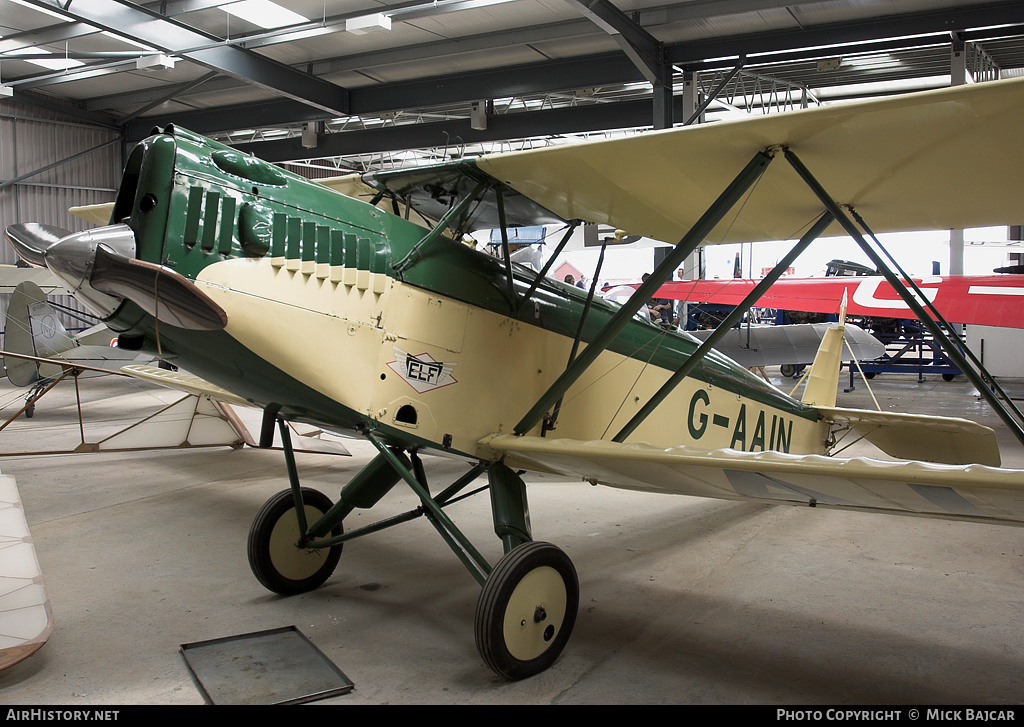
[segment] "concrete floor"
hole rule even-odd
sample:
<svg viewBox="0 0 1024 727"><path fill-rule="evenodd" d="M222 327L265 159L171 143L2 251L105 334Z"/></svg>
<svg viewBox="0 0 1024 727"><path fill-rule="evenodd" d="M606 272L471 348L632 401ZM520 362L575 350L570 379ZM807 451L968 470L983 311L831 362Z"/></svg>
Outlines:
<svg viewBox="0 0 1024 727"><path fill-rule="evenodd" d="M424 519L350 543L334 576L317 591L288 599L269 594L251 575L244 550L250 522L264 500L287 485L283 459L278 451L199 449L184 451L5 457L0 468L17 479L53 609L56 630L42 651L0 674L0 703L26 705L203 704L203 699L179 650L181 644L294 625L355 683L354 691L325 701L336 704L1019 704L1024 696L1024 541L1018 528L631 493L555 478L529 477L533 534L566 549L581 576L581 608L575 631L563 655L548 672L519 683L503 683L486 668L475 650L472 623L479 588ZM985 421L1000 431L1006 465L1024 468L1024 452L966 382L884 375L870 382L883 408L961 415ZM89 440L131 414L151 410L175 394L135 382L111 378L82 381ZM77 444L73 385L63 385L42 400L34 417L0 433L3 453ZM352 457L299 454L302 481L333 496L372 454L363 442L351 442ZM500 556L485 494L452 506L450 515L493 561ZM348 527L416 506L410 492L400 486L372 511L353 514ZM459 463L429 457L427 475L440 487L465 470ZM840 393L840 405L873 407L860 379L854 392ZM3 381L0 400L12 414L18 394ZM1024 396L1024 380L1005 384L1015 396Z"/></svg>

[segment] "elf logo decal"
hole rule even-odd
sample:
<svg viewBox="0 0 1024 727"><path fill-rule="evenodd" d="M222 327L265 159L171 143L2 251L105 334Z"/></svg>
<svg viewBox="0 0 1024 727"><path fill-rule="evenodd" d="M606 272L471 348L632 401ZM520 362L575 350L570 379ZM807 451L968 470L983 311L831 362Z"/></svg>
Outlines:
<svg viewBox="0 0 1024 727"><path fill-rule="evenodd" d="M695 440L702 439L710 426L732 431L729 447L744 451L756 451L775 450L788 453L792 436L792 420L787 420L776 414L772 414L770 424L766 419L766 411L760 410L748 442L748 428L746 404L742 404L735 418L716 413L708 414L706 410L710 403L710 398L706 390L698 389L691 398L687 419L687 425L690 436Z"/></svg>
<svg viewBox="0 0 1024 727"><path fill-rule="evenodd" d="M435 360L427 353L412 355L393 345L396 360L386 364L419 393L424 393L431 390L457 383L451 374L458 362L439 362Z"/></svg>

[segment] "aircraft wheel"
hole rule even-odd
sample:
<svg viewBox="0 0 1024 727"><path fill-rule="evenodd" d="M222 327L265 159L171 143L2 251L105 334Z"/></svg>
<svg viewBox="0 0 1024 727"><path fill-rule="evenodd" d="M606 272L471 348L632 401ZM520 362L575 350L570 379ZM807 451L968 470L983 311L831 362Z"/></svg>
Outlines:
<svg viewBox="0 0 1024 727"><path fill-rule="evenodd" d="M519 680L544 671L555 661L568 641L576 619L579 600L579 584L575 569L567 555L554 545L542 542L527 542L513 549L500 560L485 583L477 605L475 620L475 635L477 647L486 664L498 675L511 680Z"/></svg>
<svg viewBox="0 0 1024 727"><path fill-rule="evenodd" d="M341 544L328 548L305 548L297 546L301 536L291 489L279 492L266 502L256 516L249 532L247 552L251 569L258 581L269 590L284 595L297 594L315 589L330 577L339 562L342 550ZM301 488L307 526L314 524L331 506L330 498L317 490ZM339 535L344 531L340 522L332 531L331 535Z"/></svg>

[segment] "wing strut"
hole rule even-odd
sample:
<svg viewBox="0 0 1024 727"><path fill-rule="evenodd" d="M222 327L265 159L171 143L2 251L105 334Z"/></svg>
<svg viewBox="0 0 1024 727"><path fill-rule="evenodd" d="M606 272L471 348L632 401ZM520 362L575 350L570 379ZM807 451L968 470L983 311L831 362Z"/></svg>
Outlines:
<svg viewBox="0 0 1024 727"><path fill-rule="evenodd" d="M527 291L522 298L517 301L517 308L516 313L530 299L545 277L550 268L556 260L561 252L569 241L573 233L582 221L574 219L569 225L563 237L548 260L537 275Z"/></svg>
<svg viewBox="0 0 1024 727"><path fill-rule="evenodd" d="M756 303L759 299L789 267L814 239L823 233L834 220L833 214L826 211L774 268L730 313L698 348L615 436L612 441L623 442L695 367L703 360L706 355L731 329L749 308Z"/></svg>
<svg viewBox="0 0 1024 727"><path fill-rule="evenodd" d="M501 189L495 189L496 195L497 208L501 233L503 257L506 272L507 290L509 297L511 311L514 313L518 310L517 298L515 290L510 249L509 245L507 223L505 214L504 199Z"/></svg>
<svg viewBox="0 0 1024 727"><path fill-rule="evenodd" d="M424 250L439 238L452 220L458 218L479 195L490 182L484 180L469 194L447 211L437 223L409 252L403 259L393 265L394 270L399 276L422 259Z"/></svg>
<svg viewBox="0 0 1024 727"><path fill-rule="evenodd" d="M551 407L564 394L610 344L644 304L654 296L657 290L735 205L766 170L774 156L774 149L757 153L673 249L613 316L587 347L552 384L515 427L515 434L524 435L540 422Z"/></svg>
<svg viewBox="0 0 1024 727"><path fill-rule="evenodd" d="M951 340L936 320L945 322L932 305L928 304L936 318L932 317L921 305L920 300L926 299L918 288L915 296L866 240L859 229L838 204L804 165L792 150L785 149L786 159L802 179L841 225L850 237L854 239L882 275L939 343L953 362L968 378L1022 444L1024 444L1024 428L1021 423L1019 410L1013 409L1017 414L1016 418L989 386L992 378L981 364L972 356L977 367L973 366L963 354L959 345ZM913 282L901 271L905 278L916 288Z"/></svg>
<svg viewBox="0 0 1024 727"><path fill-rule="evenodd" d="M897 272L907 281L919 300L923 301L928 310L937 322L947 330L954 330L953 326L945 319L935 306L931 299L926 296L917 284L901 267L891 254L886 250L873 232L856 210L851 207L849 213L876 245L887 257ZM959 350L971 360L982 374L985 382L989 385L1015 415L1018 422L1024 422L1024 414L1013 404L1012 399L985 370L983 364L968 346L958 347Z"/></svg>
<svg viewBox="0 0 1024 727"><path fill-rule="evenodd" d="M586 300L579 321L567 365L571 365L577 355L583 332L593 301L601 270L603 266L607 244L605 241L601 246L600 252ZM562 397L559 397L549 418L546 419L542 429L542 437L546 431L555 429L562 402Z"/></svg>

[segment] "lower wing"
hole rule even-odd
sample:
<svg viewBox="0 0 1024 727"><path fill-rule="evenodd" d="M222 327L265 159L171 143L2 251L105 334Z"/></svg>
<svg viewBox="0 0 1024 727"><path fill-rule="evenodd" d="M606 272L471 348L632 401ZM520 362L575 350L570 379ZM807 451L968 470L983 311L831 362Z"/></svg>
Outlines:
<svg viewBox="0 0 1024 727"><path fill-rule="evenodd" d="M818 455L794 455L772 452L709 451L688 447L659 448L641 444L494 435L480 442L510 466L580 477L588 482L626 489L736 500L747 499L766 502L865 510L1007 524L1024 524L1024 471L976 465L956 466L909 461L885 461L863 458L841 459Z"/></svg>

